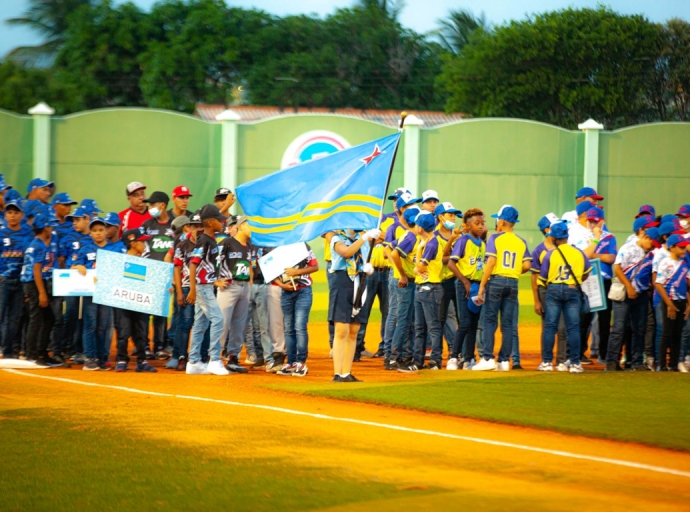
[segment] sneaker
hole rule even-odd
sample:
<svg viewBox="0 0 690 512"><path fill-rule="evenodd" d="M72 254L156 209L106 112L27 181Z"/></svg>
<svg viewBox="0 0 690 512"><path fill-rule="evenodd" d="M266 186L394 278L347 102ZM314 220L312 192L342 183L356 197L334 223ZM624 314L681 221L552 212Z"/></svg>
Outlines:
<svg viewBox="0 0 690 512"><path fill-rule="evenodd" d="M471 361L464 361L463 364L463 370L472 370L475 365L476 365L476 361L473 359L469 360Z"/></svg>
<svg viewBox="0 0 690 512"><path fill-rule="evenodd" d="M289 376L293 373L295 365L293 364L285 364L281 369L276 372L277 375Z"/></svg>
<svg viewBox="0 0 690 512"><path fill-rule="evenodd" d="M341 377L341 382L362 382L361 380L357 378L352 374L351 373L343 377Z"/></svg>
<svg viewBox="0 0 690 512"><path fill-rule="evenodd" d="M580 364L583 365L588 365L593 364L593 361L587 357L586 356L582 356L580 360Z"/></svg>
<svg viewBox="0 0 690 512"><path fill-rule="evenodd" d="M128 366L126 362L122 361L118 362L117 362L115 369L115 372L119 373L123 373L127 371L128 370Z"/></svg>
<svg viewBox="0 0 690 512"><path fill-rule="evenodd" d="M167 362L164 367L167 369L175 370L177 368L178 360L173 358L170 358Z"/></svg>
<svg viewBox="0 0 690 512"><path fill-rule="evenodd" d="M384 367L386 370L395 371L400 367L400 365L398 361L393 359L394 360L388 360Z"/></svg>
<svg viewBox="0 0 690 512"><path fill-rule="evenodd" d="M552 363L541 362L537 368L537 371L549 372L553 372L553 367Z"/></svg>
<svg viewBox="0 0 690 512"><path fill-rule="evenodd" d="M224 376L229 375L230 371L224 366L222 360L219 359L208 362L207 371L211 374L219 376Z"/></svg>
<svg viewBox="0 0 690 512"><path fill-rule="evenodd" d="M266 372L271 373L277 373L282 367L285 363L285 354L281 353L273 353L273 365L269 367L268 363L266 367Z"/></svg>
<svg viewBox="0 0 690 512"><path fill-rule="evenodd" d="M623 371L623 370L619 364L615 363L606 363L606 366L605 371L608 372L612 372Z"/></svg>
<svg viewBox="0 0 690 512"><path fill-rule="evenodd" d="M86 361L82 369L82 370L91 371L97 371L101 369L98 364L95 360L91 360L91 359Z"/></svg>
<svg viewBox="0 0 690 512"><path fill-rule="evenodd" d="M102 371L109 371L111 368L111 366L109 362L107 361L102 361L98 363L99 369Z"/></svg>
<svg viewBox="0 0 690 512"><path fill-rule="evenodd" d="M207 375L211 373L208 369L207 364L200 362L194 362L196 363L189 362L186 366L185 372L189 375Z"/></svg>
<svg viewBox="0 0 690 512"><path fill-rule="evenodd" d="M682 373L688 373L688 369L687 365L683 362L679 362L678 367L678 371Z"/></svg>
<svg viewBox="0 0 690 512"><path fill-rule="evenodd" d="M403 373L414 373L418 371L418 367L413 363L409 362L411 363L404 364L398 367L397 371Z"/></svg>
<svg viewBox="0 0 690 512"><path fill-rule="evenodd" d="M306 375L308 373L308 369L306 365L303 363L295 363L294 367L293 368L292 376L302 377Z"/></svg>
<svg viewBox="0 0 690 512"><path fill-rule="evenodd" d="M439 365L436 361L430 360L428 366L426 366L426 369L433 370L438 370L440 369Z"/></svg>
<svg viewBox="0 0 690 512"><path fill-rule="evenodd" d="M266 365L265 361L263 357L260 358L257 358L255 362L253 363L252 367L255 368L260 368Z"/></svg>
<svg viewBox="0 0 690 512"><path fill-rule="evenodd" d="M583 369L582 364L574 364L572 365L571 365L569 370L571 374L572 373L583 373L584 370Z"/></svg>
<svg viewBox="0 0 690 512"><path fill-rule="evenodd" d="M153 360L155 359L155 355L154 352L147 348L145 351L146 359L149 360Z"/></svg>
<svg viewBox="0 0 690 512"><path fill-rule="evenodd" d="M178 371L185 371L186 369L187 364L186 359L184 356L180 356L177 361L177 364L175 370Z"/></svg>
<svg viewBox="0 0 690 512"><path fill-rule="evenodd" d="M362 351L360 355L363 358L371 358L375 356L376 355L372 353L366 349Z"/></svg>
<svg viewBox="0 0 690 512"><path fill-rule="evenodd" d="M227 363L225 367L229 372L236 373L248 373L248 369L240 366L238 360L236 356L230 356Z"/></svg>
<svg viewBox="0 0 690 512"><path fill-rule="evenodd" d="M165 350L160 350L155 353L155 359L158 360L165 360L171 357L170 356Z"/></svg>
<svg viewBox="0 0 690 512"><path fill-rule="evenodd" d="M256 356L254 355L250 355L245 359L244 364L253 365L257 360Z"/></svg>
<svg viewBox="0 0 690 512"><path fill-rule="evenodd" d="M457 358L452 358L447 361L446 370L450 371L454 371L458 370L458 362Z"/></svg>
<svg viewBox="0 0 690 512"><path fill-rule="evenodd" d="M341 375L337 374L335 374L331 382L342 382L342 378Z"/></svg>
<svg viewBox="0 0 690 512"><path fill-rule="evenodd" d="M157 369L152 366L145 361L143 362L138 362L136 366L135 371L138 373L144 372L153 373L157 373Z"/></svg>
<svg viewBox="0 0 690 512"><path fill-rule="evenodd" d="M372 357L375 358L381 358L385 356L385 352L383 349L379 349L376 353L374 353Z"/></svg>
<svg viewBox="0 0 690 512"><path fill-rule="evenodd" d="M519 363L517 364L513 364L512 369L513 370L523 370L523 368Z"/></svg>
<svg viewBox="0 0 690 512"><path fill-rule="evenodd" d="M475 364L472 368L473 371L479 371L496 370L497 366L494 358L486 360L488 359L481 358L479 362Z"/></svg>
<svg viewBox="0 0 690 512"><path fill-rule="evenodd" d="M64 361L60 357L59 359L54 357L46 357L44 360L45 364L49 367L53 368L54 367L59 367L63 365Z"/></svg>
<svg viewBox="0 0 690 512"><path fill-rule="evenodd" d="M86 360L86 359L83 353L76 353L71 359L71 360L74 364L81 365L85 364Z"/></svg>
<svg viewBox="0 0 690 512"><path fill-rule="evenodd" d="M39 368L52 368L51 364L47 360L51 358L39 358L33 363Z"/></svg>
<svg viewBox="0 0 690 512"><path fill-rule="evenodd" d="M558 364L557 369L560 372L567 372L571 365L570 361L569 359L562 363Z"/></svg>
<svg viewBox="0 0 690 512"><path fill-rule="evenodd" d="M511 370L509 361L502 361L504 362L499 362L496 366L495 371L499 371L508 372Z"/></svg>

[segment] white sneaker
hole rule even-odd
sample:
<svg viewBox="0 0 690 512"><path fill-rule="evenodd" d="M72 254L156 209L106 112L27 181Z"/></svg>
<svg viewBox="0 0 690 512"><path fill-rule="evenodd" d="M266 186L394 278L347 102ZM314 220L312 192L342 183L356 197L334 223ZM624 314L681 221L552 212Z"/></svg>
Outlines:
<svg viewBox="0 0 690 512"><path fill-rule="evenodd" d="M571 365L570 361L569 359L564 362L565 363L561 363L557 366L557 370L560 372L567 372Z"/></svg>
<svg viewBox="0 0 690 512"><path fill-rule="evenodd" d="M506 372L510 371L510 363L509 361L505 361L503 362L499 362L496 367L496 371L501 371Z"/></svg>
<svg viewBox="0 0 690 512"><path fill-rule="evenodd" d="M679 362L678 367L679 372L684 373L688 373L689 371L687 365L683 362Z"/></svg>
<svg viewBox="0 0 690 512"><path fill-rule="evenodd" d="M253 365L256 361L256 356L254 355L250 355L245 359L244 364L246 364Z"/></svg>
<svg viewBox="0 0 690 512"><path fill-rule="evenodd" d="M209 363L207 369L208 373L220 376L225 376L231 373L226 369L221 360L214 360Z"/></svg>
<svg viewBox="0 0 690 512"><path fill-rule="evenodd" d="M551 372L553 371L553 367L552 363L549 363L541 362L536 371L540 371Z"/></svg>
<svg viewBox="0 0 690 512"><path fill-rule="evenodd" d="M481 358L479 362L475 364L472 368L473 371L480 371L495 370L497 366L494 358L488 360Z"/></svg>
<svg viewBox="0 0 690 512"><path fill-rule="evenodd" d="M195 363L188 362L186 366L186 374L191 375L206 375L210 373L206 364L200 361Z"/></svg>
<svg viewBox="0 0 690 512"><path fill-rule="evenodd" d="M575 364L570 366L570 373L583 373L583 368L581 364Z"/></svg>
<svg viewBox="0 0 690 512"><path fill-rule="evenodd" d="M447 361L446 370L453 371L458 370L458 362L457 358L452 358Z"/></svg>

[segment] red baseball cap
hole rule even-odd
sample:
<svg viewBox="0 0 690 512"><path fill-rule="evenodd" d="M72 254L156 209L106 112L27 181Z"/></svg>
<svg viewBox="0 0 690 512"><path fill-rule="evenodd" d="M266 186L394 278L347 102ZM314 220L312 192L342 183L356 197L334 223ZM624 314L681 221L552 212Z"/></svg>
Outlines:
<svg viewBox="0 0 690 512"><path fill-rule="evenodd" d="M188 188L183 185L181 185L176 187L173 191L172 197L174 198L179 197L191 197L192 195Z"/></svg>

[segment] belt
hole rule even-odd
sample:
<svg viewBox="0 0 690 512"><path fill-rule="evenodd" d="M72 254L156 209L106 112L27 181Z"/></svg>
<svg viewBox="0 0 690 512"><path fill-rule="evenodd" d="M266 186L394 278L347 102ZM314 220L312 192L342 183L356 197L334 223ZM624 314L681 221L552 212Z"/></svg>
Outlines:
<svg viewBox="0 0 690 512"><path fill-rule="evenodd" d="M374 267L374 270L377 272L388 272L390 269L390 267Z"/></svg>
<svg viewBox="0 0 690 512"><path fill-rule="evenodd" d="M575 289L577 288L577 286L573 284L557 283L549 283L548 287L553 286L567 286L568 288Z"/></svg>

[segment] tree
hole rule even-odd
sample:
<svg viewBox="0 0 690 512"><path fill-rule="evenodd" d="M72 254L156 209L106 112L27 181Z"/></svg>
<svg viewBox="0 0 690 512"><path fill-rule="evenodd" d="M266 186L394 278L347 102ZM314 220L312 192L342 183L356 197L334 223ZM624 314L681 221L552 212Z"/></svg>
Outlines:
<svg viewBox="0 0 690 512"><path fill-rule="evenodd" d="M457 56L447 56L437 84L449 94L445 111L462 111L477 116L498 116L534 119L571 128L591 116L611 128L633 124L646 116L650 108L644 92L657 63L660 28L641 16L622 16L602 7L598 9L567 9L535 16L519 22L515 21L472 39Z"/></svg>
<svg viewBox="0 0 690 512"><path fill-rule="evenodd" d="M8 54L6 58L25 63L49 63L64 42L66 32L69 26L68 15L84 5L91 5L92 0L29 0L30 5L22 17L6 19L6 23L12 25L26 26L38 32L46 38L44 42L36 46L17 47Z"/></svg>
<svg viewBox="0 0 690 512"><path fill-rule="evenodd" d="M443 47L448 51L456 54L460 52L469 41L472 36L477 30L488 31L489 25L483 12L479 16L475 17L471 11L466 9L450 10L447 19L438 19L439 28L436 32Z"/></svg>
<svg viewBox="0 0 690 512"><path fill-rule="evenodd" d="M48 70L40 69L27 68L9 60L0 63L0 105L3 109L25 114L32 107L42 99L47 98L48 94Z"/></svg>
<svg viewBox="0 0 690 512"><path fill-rule="evenodd" d="M374 9L385 14L387 16L394 20L397 20L405 6L405 0L356 0L355 9Z"/></svg>

